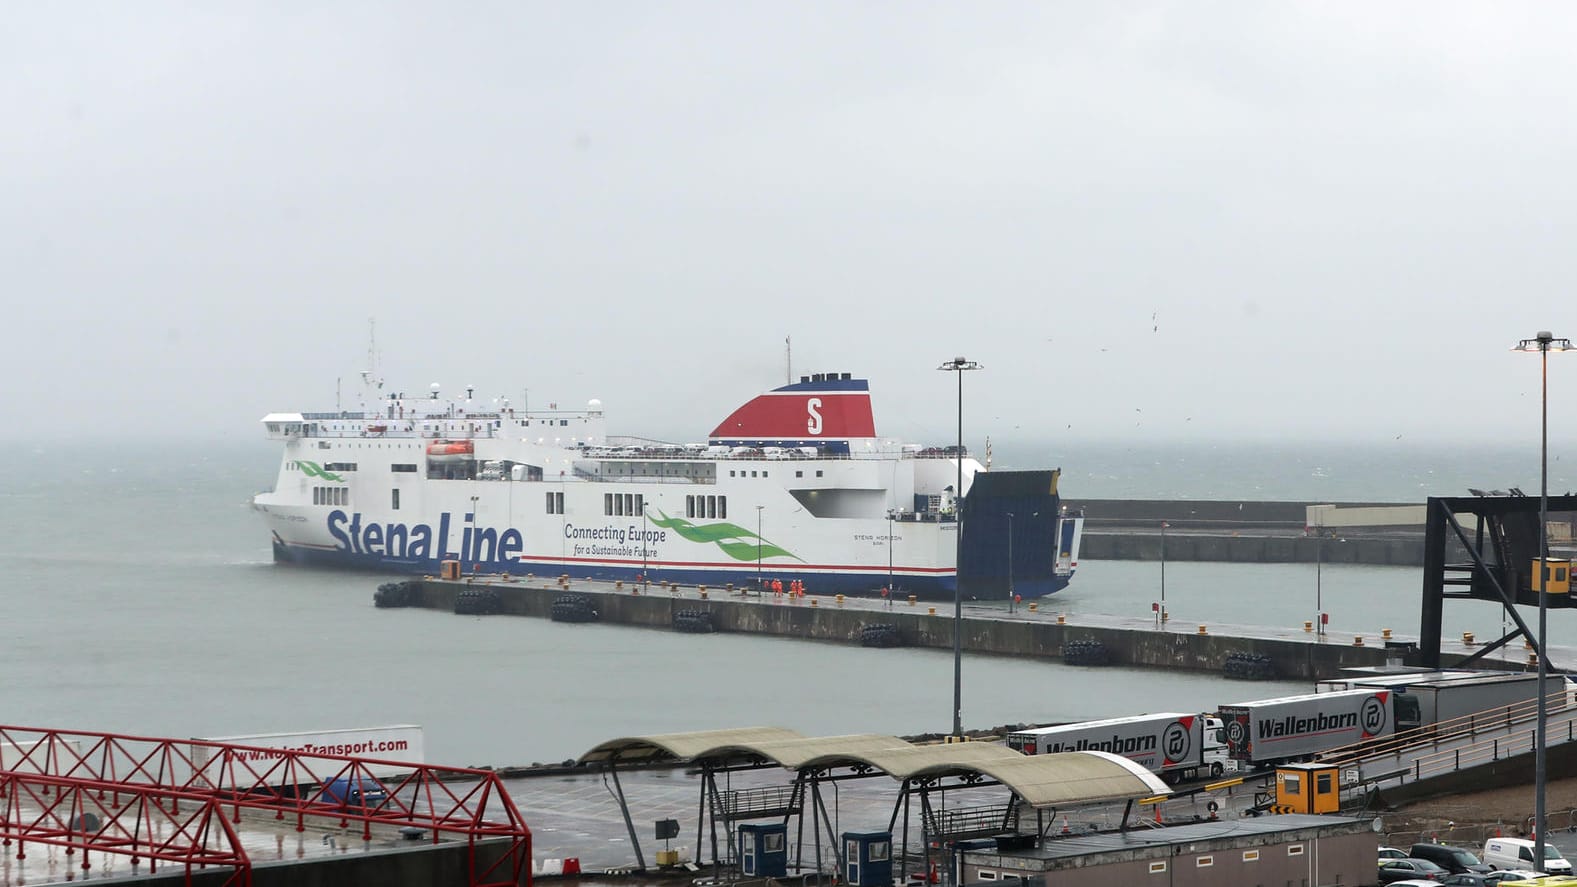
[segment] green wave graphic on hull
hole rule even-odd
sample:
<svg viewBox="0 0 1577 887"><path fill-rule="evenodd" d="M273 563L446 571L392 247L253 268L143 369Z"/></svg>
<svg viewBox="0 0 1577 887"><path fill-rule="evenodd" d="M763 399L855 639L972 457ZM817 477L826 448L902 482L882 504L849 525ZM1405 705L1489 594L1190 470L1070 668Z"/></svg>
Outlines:
<svg viewBox="0 0 1577 887"><path fill-rule="evenodd" d="M343 478L337 474L324 470L321 466L314 462L305 460L297 460L297 464L300 466L302 471L310 477L316 477L333 482L343 482Z"/></svg>
<svg viewBox="0 0 1577 887"><path fill-rule="evenodd" d="M671 517L660 511L662 518L650 518L651 522L659 527L672 530L687 541L716 544L725 554L738 561L751 561L776 557L787 557L804 562L801 558L738 525L726 522L696 525L683 518Z"/></svg>

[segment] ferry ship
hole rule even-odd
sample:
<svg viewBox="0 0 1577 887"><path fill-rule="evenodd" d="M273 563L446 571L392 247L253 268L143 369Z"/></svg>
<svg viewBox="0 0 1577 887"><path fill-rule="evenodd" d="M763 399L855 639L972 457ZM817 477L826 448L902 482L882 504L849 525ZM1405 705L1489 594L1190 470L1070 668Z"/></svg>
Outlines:
<svg viewBox="0 0 1577 887"><path fill-rule="evenodd" d="M928 447L882 439L876 433L868 381L839 372L813 374L755 397L725 418L702 444L676 444L606 434L602 403L593 399L584 410L514 410L505 399L479 412L470 399L441 399L437 385L424 395L378 394L376 410L268 414L262 420L268 437L284 443L275 489L254 496L253 506L271 529L274 557L281 562L434 574L450 559L467 572L548 575L712 586L803 588L810 592L953 600L955 586L970 600L1034 598L1065 588L1076 568L1083 518L1062 508L1057 489L1060 470L992 471L957 446Z"/></svg>

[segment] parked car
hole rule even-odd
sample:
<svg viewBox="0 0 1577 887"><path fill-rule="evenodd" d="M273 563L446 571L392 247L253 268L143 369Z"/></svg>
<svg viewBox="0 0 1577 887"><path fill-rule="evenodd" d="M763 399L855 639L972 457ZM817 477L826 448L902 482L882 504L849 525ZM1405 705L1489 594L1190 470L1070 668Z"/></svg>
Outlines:
<svg viewBox="0 0 1577 887"><path fill-rule="evenodd" d="M1439 882L1450 874L1442 867L1428 860L1411 858L1380 860L1378 872L1380 884L1388 884L1408 879Z"/></svg>
<svg viewBox="0 0 1577 887"><path fill-rule="evenodd" d="M1521 878L1520 874L1504 872L1495 872L1483 873L1469 872L1452 874L1440 882L1447 887L1498 887L1502 881L1513 881Z"/></svg>
<svg viewBox="0 0 1577 887"><path fill-rule="evenodd" d="M1409 857L1406 851L1394 847L1382 846L1378 848L1378 857L1381 859L1399 859Z"/></svg>
<svg viewBox="0 0 1577 887"><path fill-rule="evenodd" d="M1493 870L1492 866L1484 864L1478 857L1468 850L1444 844L1434 843L1414 843L1408 855L1412 858L1426 859L1443 867L1453 874L1462 873L1487 873Z"/></svg>

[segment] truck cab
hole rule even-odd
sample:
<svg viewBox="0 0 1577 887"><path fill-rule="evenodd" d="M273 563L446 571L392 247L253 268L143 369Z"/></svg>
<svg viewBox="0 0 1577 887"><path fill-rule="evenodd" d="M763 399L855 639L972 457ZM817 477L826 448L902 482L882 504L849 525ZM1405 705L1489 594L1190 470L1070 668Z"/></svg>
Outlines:
<svg viewBox="0 0 1577 887"><path fill-rule="evenodd" d="M1237 771L1237 762L1230 757L1226 739L1224 722L1220 717L1206 716L1203 733L1204 739L1202 761L1202 768L1212 778L1220 777L1223 773Z"/></svg>
<svg viewBox="0 0 1577 887"><path fill-rule="evenodd" d="M357 777L337 777L325 782L321 796L323 801L354 810L371 810L382 806L388 801L388 794L382 784L369 777L355 776Z"/></svg>

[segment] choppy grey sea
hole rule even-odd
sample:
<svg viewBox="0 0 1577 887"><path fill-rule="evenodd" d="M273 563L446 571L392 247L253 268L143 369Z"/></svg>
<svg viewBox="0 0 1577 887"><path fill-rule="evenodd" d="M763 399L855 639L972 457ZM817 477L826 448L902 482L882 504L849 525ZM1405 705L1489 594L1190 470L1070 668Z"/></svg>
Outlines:
<svg viewBox="0 0 1577 887"><path fill-rule="evenodd" d="M278 567L271 562L267 531L246 503L275 477L278 451L261 441L241 444L16 445L0 469L0 653L5 676L1 724L186 737L411 723L425 727L427 760L443 764L508 766L572 758L604 739L625 735L750 725L782 725L812 734L944 732L951 724L952 658L948 652L881 650L759 637L697 636L602 625L569 626L533 619L460 617L439 612L374 609L375 575ZM1537 454L1338 447L1091 445L1052 454L1037 446L997 447L995 466L1063 465L1064 496L1420 502L1425 495L1460 495L1469 487L1538 489ZM1303 684L1228 684L1210 675L1128 670L1071 670L1055 663L969 656L964 663L964 722L971 728L1030 721L1068 721L1160 710L1202 710L1239 699L1305 691ZM1166 577L1168 607L1178 621L1298 625L1312 616L1315 578L1312 565L1171 564ZM1420 576L1414 569L1325 565L1321 585L1334 630L1416 632ZM1158 593L1157 563L1083 561L1071 587L1047 604L1063 612L1145 616ZM1499 629L1497 612L1448 608L1448 633ZM1577 627L1570 613L1551 614L1553 644ZM1551 492L1570 483L1552 462Z"/></svg>

